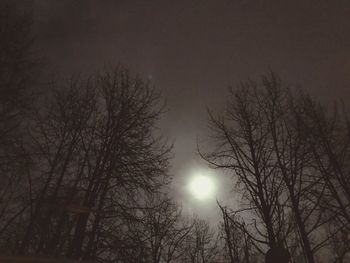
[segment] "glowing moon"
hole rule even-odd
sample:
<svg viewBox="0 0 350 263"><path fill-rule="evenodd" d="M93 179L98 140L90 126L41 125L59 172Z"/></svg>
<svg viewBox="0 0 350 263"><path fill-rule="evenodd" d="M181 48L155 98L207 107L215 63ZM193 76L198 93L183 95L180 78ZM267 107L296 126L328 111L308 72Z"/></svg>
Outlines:
<svg viewBox="0 0 350 263"><path fill-rule="evenodd" d="M215 191L215 185L213 180L208 176L201 175L197 175L192 178L189 184L189 190L192 195L196 198L200 200L204 200L209 198L213 196Z"/></svg>

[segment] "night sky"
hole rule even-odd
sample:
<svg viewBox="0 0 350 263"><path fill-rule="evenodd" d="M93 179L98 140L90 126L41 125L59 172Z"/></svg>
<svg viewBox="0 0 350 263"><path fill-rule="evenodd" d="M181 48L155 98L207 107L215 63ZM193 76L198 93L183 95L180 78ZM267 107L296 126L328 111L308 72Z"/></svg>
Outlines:
<svg viewBox="0 0 350 263"><path fill-rule="evenodd" d="M292 1L212 0L183 0L169 1L145 0L141 1L121 0L108 1L92 0L27 0L17 2L26 5L34 11L37 50L44 58L47 76L66 77L73 73L89 74L109 65L122 64L152 81L163 93L168 105L168 111L161 120L160 127L164 135L175 142L174 155L171 172L174 176L173 193L189 210L196 209L187 196L184 186L191 170L201 166L196 155L196 136L206 148L205 140L208 133L206 107L220 111L224 106L228 86L237 84L240 80L259 79L261 75L272 69L291 85L303 88L322 99L330 100L340 98L348 103L350 92L350 1L340 0L335 1L307 0ZM225 199L230 188L219 185L220 189L219 199ZM211 214L209 207L205 215Z"/></svg>

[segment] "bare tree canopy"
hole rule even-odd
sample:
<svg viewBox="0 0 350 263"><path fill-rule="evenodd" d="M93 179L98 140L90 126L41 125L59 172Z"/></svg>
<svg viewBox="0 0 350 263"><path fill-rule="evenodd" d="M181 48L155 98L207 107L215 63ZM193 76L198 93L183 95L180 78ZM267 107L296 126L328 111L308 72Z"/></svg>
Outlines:
<svg viewBox="0 0 350 263"><path fill-rule="evenodd" d="M272 73L263 77L261 82L242 82L237 89L231 89L226 111L221 116L209 112L213 140L217 146L212 152L200 154L213 168L225 170L237 179L236 189L242 192L242 210L229 212L226 207L221 207L224 221L223 229L231 262L240 257L235 244L231 239L232 231L240 231L249 238L256 249L262 253L269 247L285 246L291 255L301 255L306 262L315 262L319 250L331 249L336 238L340 251L334 257L335 262L342 261L349 250L347 237L340 242L339 235L343 232L347 233L350 225L348 218L350 200L347 193L349 189L349 139L348 121L345 115L337 109L332 111L326 108L306 94L287 88L278 76ZM244 215L244 221L235 219L238 214Z"/></svg>
<svg viewBox="0 0 350 263"><path fill-rule="evenodd" d="M154 10L168 10L163 3L141 4L139 9L123 0L102 7L101 1L29 1L0 0L0 262L198 263L273 263L343 263L350 262L350 122L347 105L336 103L328 105L302 90L293 88L275 73L270 72L257 81L240 81L236 87L230 87L228 93L197 89L179 93L173 78L175 93L165 89L161 75L153 78L152 68L161 68L163 61L153 61L153 54L136 50L134 33L147 35L147 41L136 44L148 46L159 41L153 31L145 30L155 22L143 20L146 4ZM171 129L182 124L160 120L168 110L163 94L181 94L174 100L178 113L187 115L205 101L200 94L226 96L226 107L219 113L208 109L210 139L198 147L196 159L186 160L191 145L184 139L182 162L190 162L192 170L188 173L172 165L176 149L160 128L168 125ZM94 38L105 38L98 34L98 13L106 10L103 32L124 32L123 25L131 31L124 38L120 36L121 52L130 51L124 64L112 64L93 71L89 62L83 57ZM57 55L80 62L75 65L80 73L65 79L61 75L71 74L73 66L62 63L63 68L41 65L40 60L48 41L59 50L50 57L60 65ZM191 25L178 19L188 12L187 6L176 17L176 27L172 27L181 41L189 36ZM139 56L147 61L146 78L133 72L132 56ZM115 58L114 53L99 47L97 53L91 52L90 56ZM192 71L174 71L176 78L188 81ZM164 62L178 68L177 53L173 52ZM131 7L124 13L105 7ZM41 35L37 44L34 31L40 34L50 33L51 39ZM215 5L202 2L196 12ZM61 37L76 41L73 47L63 41ZM208 79L202 74L197 79L204 83ZM171 18L167 12L159 16L166 20ZM186 101L192 104L189 108L181 104ZM55 18L45 13L54 10ZM190 124L187 131L196 129ZM235 192L224 193L228 188ZM33 12L28 12L28 7L33 7ZM158 32L166 33L163 27Z"/></svg>

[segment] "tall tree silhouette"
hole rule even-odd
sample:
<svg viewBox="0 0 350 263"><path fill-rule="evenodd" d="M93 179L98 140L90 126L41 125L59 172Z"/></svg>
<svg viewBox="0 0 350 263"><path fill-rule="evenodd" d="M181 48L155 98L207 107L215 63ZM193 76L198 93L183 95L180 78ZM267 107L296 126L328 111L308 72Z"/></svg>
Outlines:
<svg viewBox="0 0 350 263"><path fill-rule="evenodd" d="M259 236L261 236L256 238L263 244L274 246L280 240L286 237L285 229L288 224L284 215L285 210L280 208L286 201L284 195L282 179L278 176L278 168L275 160L271 158L274 153L269 138L267 129L268 125L260 109L260 101L258 100L256 84L252 83L242 83L238 90L231 89L231 99L228 104L227 110L225 114L221 116L214 116L214 114L209 112L211 128L217 147L211 152L207 154L202 154L202 157L209 162L212 167L222 169L228 170L238 178L239 186L242 191L243 197L248 201L246 209L257 216L259 220L255 222L255 227Z"/></svg>
<svg viewBox="0 0 350 263"><path fill-rule="evenodd" d="M330 243L342 231L346 231L350 225L347 218L349 205L348 194L348 148L349 142L347 120L334 112L330 116L326 109L307 95L286 88L275 74L271 74L263 77L261 84L254 82L244 82L236 89L230 89L231 95L225 114L219 116L209 113L213 132L213 137L217 146L213 151L202 156L212 167L229 170L238 180L238 189L242 189L242 197L250 202L234 214L241 212L246 214L245 218L253 218L252 222L241 226L232 217L231 220L253 240L253 244L266 243L272 248L282 244L294 254L301 250L307 262L315 262L315 253ZM332 231L325 235L319 234L326 232L326 225ZM343 244L343 254L348 248ZM226 217L231 218L227 212Z"/></svg>
<svg viewBox="0 0 350 263"><path fill-rule="evenodd" d="M27 13L23 11L10 1L2 1L0 4L0 179L1 183L0 190L0 238L4 239L4 235L13 221L20 216L24 209L18 205L22 198L19 194L19 189L23 186L26 176L28 168L31 164L29 157L24 149L25 126L31 109L33 104L33 90L36 80L38 65L38 61L33 52L32 18L31 14Z"/></svg>
<svg viewBox="0 0 350 263"><path fill-rule="evenodd" d="M23 254L38 254L62 256L79 259L98 259L101 253L116 253L115 248L106 245L117 235L113 232L115 222L126 223L123 219L132 213L132 207L141 207L143 198L148 193L155 193L169 181L167 174L168 160L171 147L162 138L155 136L155 126L163 108L160 95L149 83L136 76L130 74L125 68L118 67L114 70L108 70L87 80L72 79L66 87L59 87L47 98L48 103L40 108L36 114L31 133L32 142L27 147L31 149L32 159L35 165L31 170L29 184L22 194L31 197L20 204L27 210L12 226L11 235L15 235L18 241L12 243L17 252Z"/></svg>

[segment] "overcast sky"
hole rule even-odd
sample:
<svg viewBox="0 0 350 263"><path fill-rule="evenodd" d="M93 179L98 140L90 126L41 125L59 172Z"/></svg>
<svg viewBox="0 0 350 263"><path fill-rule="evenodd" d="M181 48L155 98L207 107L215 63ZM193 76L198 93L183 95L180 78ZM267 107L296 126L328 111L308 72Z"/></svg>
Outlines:
<svg viewBox="0 0 350 263"><path fill-rule="evenodd" d="M151 79L162 92L168 103L168 111L160 124L164 134L175 141L174 158L171 172L175 175L174 192L183 203L189 202L183 186L192 170L196 170L196 135L203 141L207 135L206 118L206 107L219 110L224 106L228 85L235 85L239 80L256 79L271 69L277 73L292 86L299 86L323 99L332 99L341 98L349 102L350 92L350 1L341 0L331 1L317 0L313 1L247 0L145 0L136 1L128 0L18 0L19 4L25 3L33 9L38 47L39 52L46 58L48 73L60 76L67 76L72 73L89 73L100 69L106 64L113 65L120 63L128 66L131 70Z"/></svg>

